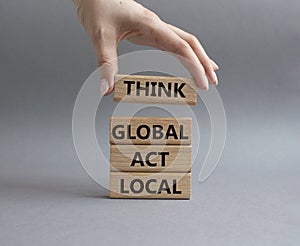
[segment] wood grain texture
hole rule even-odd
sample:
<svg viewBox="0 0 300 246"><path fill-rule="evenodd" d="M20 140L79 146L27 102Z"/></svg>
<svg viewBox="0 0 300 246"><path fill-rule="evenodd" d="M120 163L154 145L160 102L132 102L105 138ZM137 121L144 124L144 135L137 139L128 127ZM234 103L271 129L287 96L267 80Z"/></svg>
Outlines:
<svg viewBox="0 0 300 246"><path fill-rule="evenodd" d="M110 175L110 198L134 198L169 199L190 199L191 179L191 173L148 173L133 173L111 172Z"/></svg>
<svg viewBox="0 0 300 246"><path fill-rule="evenodd" d="M145 117L110 117L110 144L131 144L174 145L191 145L192 118L167 118Z"/></svg>
<svg viewBox="0 0 300 246"><path fill-rule="evenodd" d="M197 102L197 97L195 81L191 78L168 77L164 76L153 76L131 75L115 75L114 96L114 101L117 102L145 103L158 104L168 104L191 105L195 105Z"/></svg>
<svg viewBox="0 0 300 246"><path fill-rule="evenodd" d="M111 145L110 150L110 163L111 171L130 172L190 172L192 165L192 147L189 145L178 145L180 146L171 145Z"/></svg>

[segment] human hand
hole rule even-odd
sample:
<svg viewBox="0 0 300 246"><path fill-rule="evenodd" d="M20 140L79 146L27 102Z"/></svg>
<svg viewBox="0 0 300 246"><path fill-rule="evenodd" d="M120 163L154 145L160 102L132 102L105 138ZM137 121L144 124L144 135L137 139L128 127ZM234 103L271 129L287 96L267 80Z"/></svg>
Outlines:
<svg viewBox="0 0 300 246"><path fill-rule="evenodd" d="M131 0L73 0L77 10L77 14L92 42L96 53L99 67L101 67L101 94L108 95L113 91L114 85L114 76L117 72L118 68L117 59L117 46L122 39L126 39L133 43L143 45L151 46L177 55L177 57L182 57L185 59L179 59L182 64L186 67L193 77L197 85L201 88L207 90L209 87L209 83L216 85L219 83L215 72L218 68L217 64L211 60L196 37L178 28L164 22L157 15L136 2Z"/></svg>

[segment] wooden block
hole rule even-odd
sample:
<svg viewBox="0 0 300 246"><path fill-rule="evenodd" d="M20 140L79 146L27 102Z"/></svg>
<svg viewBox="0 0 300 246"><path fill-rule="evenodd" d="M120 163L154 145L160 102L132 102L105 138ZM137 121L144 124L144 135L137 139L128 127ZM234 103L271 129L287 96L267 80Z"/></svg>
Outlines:
<svg viewBox="0 0 300 246"><path fill-rule="evenodd" d="M110 159L111 171L130 172L182 172L186 173L191 171L192 161L192 147L189 145L144 145L111 145L110 150Z"/></svg>
<svg viewBox="0 0 300 246"><path fill-rule="evenodd" d="M191 173L133 173L111 172L110 175L110 198L134 198L175 199L190 199L190 191Z"/></svg>
<svg viewBox="0 0 300 246"><path fill-rule="evenodd" d="M110 132L110 144L139 144L178 145L191 145L192 118L166 118L144 117L111 117Z"/></svg>
<svg viewBox="0 0 300 246"><path fill-rule="evenodd" d="M196 85L192 78L180 78L176 77L154 76L130 75L115 75L114 96L114 102L124 102L160 104L182 104L195 105L197 101Z"/></svg>

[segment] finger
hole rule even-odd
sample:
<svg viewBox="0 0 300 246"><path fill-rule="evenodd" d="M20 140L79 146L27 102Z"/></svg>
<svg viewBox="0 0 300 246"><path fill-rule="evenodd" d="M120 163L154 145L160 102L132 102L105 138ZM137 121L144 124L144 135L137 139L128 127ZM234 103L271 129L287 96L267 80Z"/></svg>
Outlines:
<svg viewBox="0 0 300 246"><path fill-rule="evenodd" d="M184 31L179 28L169 24L168 25L172 30L189 44L195 53L202 64L209 79L212 84L218 84L218 79L216 74L214 70L214 66L212 65L211 60L206 53L204 49L197 38L194 36Z"/></svg>
<svg viewBox="0 0 300 246"><path fill-rule="evenodd" d="M219 68L218 64L216 64L212 59L210 60L212 64L215 71L218 70L219 70Z"/></svg>
<svg viewBox="0 0 300 246"><path fill-rule="evenodd" d="M207 77L205 76L205 72L204 68L194 52L188 43L179 36L173 31L172 31L166 23L161 21L155 25L151 25L151 30L147 30L151 34L150 38L154 40L151 46L167 51L176 55L179 60L186 68L191 74L195 80L196 84L201 88L207 90L209 87Z"/></svg>
<svg viewBox="0 0 300 246"><path fill-rule="evenodd" d="M113 91L114 85L114 77L117 72L118 68L117 55L117 47L116 42L106 40L100 41L102 40L98 40L95 45L95 47L100 73L100 79L101 77L100 86L100 90L102 95L108 95Z"/></svg>

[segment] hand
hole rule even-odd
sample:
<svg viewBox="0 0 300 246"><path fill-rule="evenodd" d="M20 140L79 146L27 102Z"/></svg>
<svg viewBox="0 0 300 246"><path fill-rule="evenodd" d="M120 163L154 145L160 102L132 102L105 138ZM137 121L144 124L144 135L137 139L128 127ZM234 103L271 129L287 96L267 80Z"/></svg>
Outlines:
<svg viewBox="0 0 300 246"><path fill-rule="evenodd" d="M196 37L178 28L164 22L155 14L138 3L131 0L73 0L77 8L77 13L80 20L91 40L95 49L98 61L98 65L102 66L101 75L101 93L107 95L112 92L114 85L114 76L117 72L118 68L117 61L117 46L122 39L126 39L136 44L151 46L180 56L186 59L180 59L181 63L187 68L200 88L208 90L209 86L209 82L217 86L218 80L215 72L219 67L210 59Z"/></svg>

